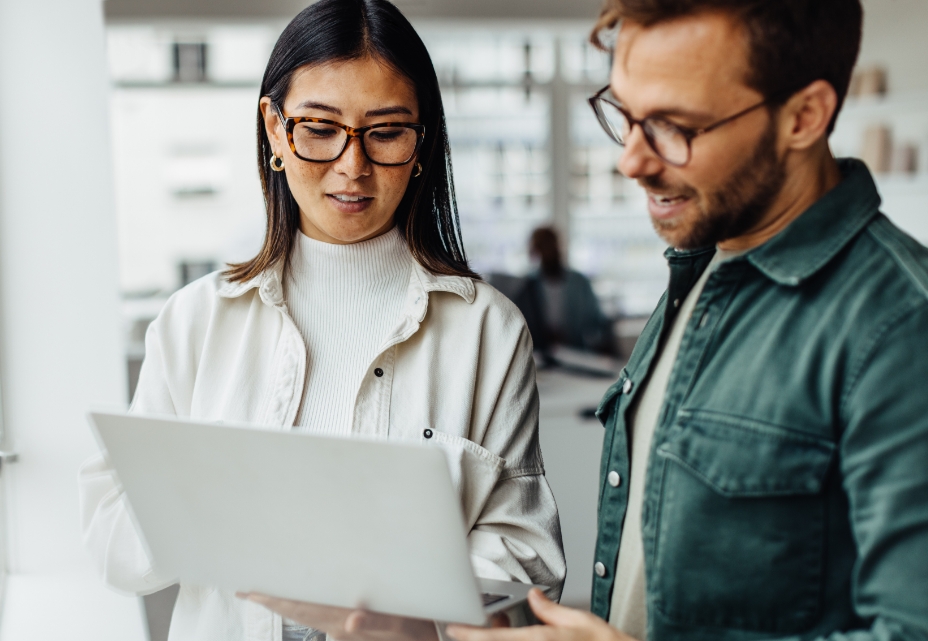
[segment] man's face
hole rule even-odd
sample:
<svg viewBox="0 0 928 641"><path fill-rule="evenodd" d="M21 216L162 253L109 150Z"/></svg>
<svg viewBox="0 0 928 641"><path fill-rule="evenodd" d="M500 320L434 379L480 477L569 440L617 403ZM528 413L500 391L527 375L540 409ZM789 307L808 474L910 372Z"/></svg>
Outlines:
<svg viewBox="0 0 928 641"><path fill-rule="evenodd" d="M629 134L618 167L623 174L638 181L647 191L650 216L657 232L668 244L681 249L707 246L739 236L755 227L774 201L785 180L785 170L777 152L778 124L767 109L758 109L692 140L690 162L679 168L664 162L651 148L637 125ZM626 21L619 32L610 84L615 99L637 119L657 115L677 125L694 129L705 127L765 100L763 95L747 86L749 45L745 34L735 20L721 13L704 13L646 27Z"/></svg>

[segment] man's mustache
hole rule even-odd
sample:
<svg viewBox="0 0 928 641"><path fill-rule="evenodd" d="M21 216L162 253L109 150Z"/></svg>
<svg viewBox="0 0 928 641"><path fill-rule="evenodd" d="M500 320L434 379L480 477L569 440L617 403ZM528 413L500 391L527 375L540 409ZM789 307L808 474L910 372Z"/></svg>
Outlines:
<svg viewBox="0 0 928 641"><path fill-rule="evenodd" d="M671 191L676 193L677 195L687 197L693 196L697 193L693 188L688 185L675 185L668 182L658 175L652 176L645 176L637 179L638 184L645 189L652 191Z"/></svg>

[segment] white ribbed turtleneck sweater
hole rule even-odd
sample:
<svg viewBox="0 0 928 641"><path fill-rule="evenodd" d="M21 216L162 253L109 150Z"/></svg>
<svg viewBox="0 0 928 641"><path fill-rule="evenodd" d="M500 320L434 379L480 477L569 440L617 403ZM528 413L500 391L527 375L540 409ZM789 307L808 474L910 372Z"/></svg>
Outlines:
<svg viewBox="0 0 928 641"><path fill-rule="evenodd" d="M350 432L353 406L362 378L388 333L396 324L407 290L413 260L401 235L396 228L373 239L349 245L332 244L314 240L300 233L291 258L291 268L284 285L289 312L305 341L307 350L307 376L301 406L297 420L297 428L319 434L346 435Z"/></svg>

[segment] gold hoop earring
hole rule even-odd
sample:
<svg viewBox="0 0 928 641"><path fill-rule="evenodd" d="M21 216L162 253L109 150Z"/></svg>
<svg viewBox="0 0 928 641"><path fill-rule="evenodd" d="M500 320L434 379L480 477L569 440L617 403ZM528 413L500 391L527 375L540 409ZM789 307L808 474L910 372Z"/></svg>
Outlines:
<svg viewBox="0 0 928 641"><path fill-rule="evenodd" d="M270 166L273 171L278 172L283 171L284 167L284 163L282 158L279 158L276 154L272 154L269 162Z"/></svg>
<svg viewBox="0 0 928 641"><path fill-rule="evenodd" d="M422 175L423 168L420 162L416 162L414 167L416 171L415 172L412 177L416 178Z"/></svg>

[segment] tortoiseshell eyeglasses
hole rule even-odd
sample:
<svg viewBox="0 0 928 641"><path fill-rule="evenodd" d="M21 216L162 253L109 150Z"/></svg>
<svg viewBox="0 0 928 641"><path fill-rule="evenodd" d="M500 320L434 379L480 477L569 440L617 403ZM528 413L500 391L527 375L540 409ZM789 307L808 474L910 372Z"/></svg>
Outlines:
<svg viewBox="0 0 928 641"><path fill-rule="evenodd" d="M285 129L291 151L299 158L305 161L322 163L335 161L343 154L352 136L359 138L362 151L371 162L378 165L391 166L406 165L414 159L425 137L425 126L417 123L387 122L356 128L331 120L311 117L285 117L280 109L276 107L279 118Z"/></svg>

